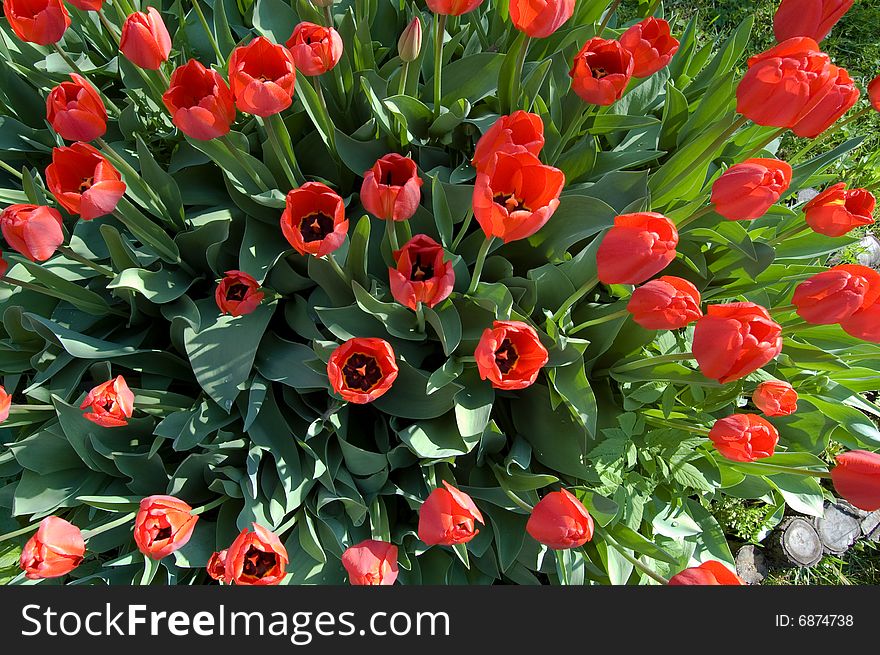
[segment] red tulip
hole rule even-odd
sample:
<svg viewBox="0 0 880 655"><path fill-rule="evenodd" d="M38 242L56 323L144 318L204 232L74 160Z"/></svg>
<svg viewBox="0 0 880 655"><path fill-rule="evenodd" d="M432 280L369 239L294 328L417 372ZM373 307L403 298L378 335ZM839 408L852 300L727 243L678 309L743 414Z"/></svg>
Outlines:
<svg viewBox="0 0 880 655"><path fill-rule="evenodd" d="M490 172L478 172L472 200L474 215L487 237L499 237L506 243L531 236L548 221L559 205L559 196L565 183L565 175L558 169L545 165L533 154L524 151L514 153L498 152Z"/></svg>
<svg viewBox="0 0 880 655"><path fill-rule="evenodd" d="M708 436L720 454L729 460L741 462L753 462L760 459L772 456L779 438L778 431L770 422L756 414L734 414L718 420L713 425Z"/></svg>
<svg viewBox="0 0 880 655"><path fill-rule="evenodd" d="M423 181L418 174L418 168L413 160L395 153L382 156L365 174L360 193L360 199L365 209L381 220L405 221L412 217L419 206Z"/></svg>
<svg viewBox="0 0 880 655"><path fill-rule="evenodd" d="M1 252L0 255L0 278L4 277L9 267L7 262L3 257Z"/></svg>
<svg viewBox="0 0 880 655"><path fill-rule="evenodd" d="M526 526L527 532L537 541L555 550L562 550L579 547L592 539L594 526L593 521L587 509L575 496L565 489L547 494L534 506Z"/></svg>
<svg viewBox="0 0 880 655"><path fill-rule="evenodd" d="M705 315L696 322L693 340L693 352L702 373L707 377L717 380L723 384L746 376L767 364L781 352L783 340L780 326L774 322L765 308L750 302L736 302L728 304L710 305Z"/></svg>
<svg viewBox="0 0 880 655"><path fill-rule="evenodd" d="M71 214L78 215L86 221L112 213L125 192L126 186L116 168L96 149L87 143L78 142L69 147L57 147L53 149L52 162L46 169L46 179L47 185L59 204Z"/></svg>
<svg viewBox="0 0 880 655"><path fill-rule="evenodd" d="M42 520L36 533L27 542L21 552L19 563L27 578L34 580L60 577L77 568L84 558L85 544L80 529L63 519L53 516L47 516Z"/></svg>
<svg viewBox="0 0 880 655"><path fill-rule="evenodd" d="M832 84L817 102L810 104L791 129L798 136L809 138L814 138L826 130L845 113L856 104L860 94L858 89L846 70L832 65L830 76Z"/></svg>
<svg viewBox="0 0 880 655"><path fill-rule="evenodd" d="M70 16L61 0L3 0L4 13L14 33L23 41L35 43L39 45L48 45L59 42L71 22Z"/></svg>
<svg viewBox="0 0 880 655"><path fill-rule="evenodd" d="M634 62L632 55L618 41L594 37L586 42L575 58L569 74L572 79L572 90L587 103L606 106L610 105L621 98L633 74Z"/></svg>
<svg viewBox="0 0 880 655"><path fill-rule="evenodd" d="M308 22L300 22L294 29L293 33L286 43L286 47L290 50L297 69L306 76L315 76L323 74L334 68L341 58L343 51L343 42L338 32L332 27L326 27Z"/></svg>
<svg viewBox="0 0 880 655"><path fill-rule="evenodd" d="M102 9L104 0L68 0L70 4L83 11L92 11L96 12Z"/></svg>
<svg viewBox="0 0 880 655"><path fill-rule="evenodd" d="M542 119L539 115L518 110L511 114L499 117L477 142L472 163L478 172L487 172L494 165L496 153L503 152L510 154L518 152L528 152L537 157L544 145L544 128Z"/></svg>
<svg viewBox="0 0 880 655"><path fill-rule="evenodd" d="M396 268L389 268L389 283L392 294L396 301L416 311L419 302L433 308L449 296L454 286L455 278L452 262L444 262L444 251L442 246L426 235L421 234L415 236L399 250L393 253L396 263Z"/></svg>
<svg viewBox="0 0 880 655"><path fill-rule="evenodd" d="M345 217L345 208L342 198L326 185L318 182L308 182L297 189L288 192L284 211L281 218L282 233L294 249L301 254L322 257L338 249L344 241L350 224Z"/></svg>
<svg viewBox="0 0 880 655"><path fill-rule="evenodd" d="M72 72L70 82L64 82L52 89L47 99L47 120L61 137L69 141L90 141L103 136L106 132L107 113L102 100L96 89L82 76Z"/></svg>
<svg viewBox="0 0 880 655"><path fill-rule="evenodd" d="M171 115L174 125L189 137L199 140L209 140L227 134L236 116L236 111L232 94L227 84L217 71L207 68L195 59L191 59L185 64L175 69L171 76L169 89L163 94L163 102Z"/></svg>
<svg viewBox="0 0 880 655"><path fill-rule="evenodd" d="M398 576L398 547L385 541L371 540L365 540L354 546L349 547L344 552L341 559L343 565L349 575L350 584L354 586L372 586L393 585Z"/></svg>
<svg viewBox="0 0 880 655"><path fill-rule="evenodd" d="M880 112L880 74L871 80L867 87L869 101L873 108L879 112Z"/></svg>
<svg viewBox="0 0 880 655"><path fill-rule="evenodd" d="M835 467L831 469L832 482L836 491L851 504L860 509L871 512L880 509L880 454L861 450L854 450L837 455Z"/></svg>
<svg viewBox="0 0 880 655"><path fill-rule="evenodd" d="M231 270L226 272L224 277L218 285L215 292L215 301L222 314L229 314L234 317L245 315L254 311L261 303L265 294L260 290L260 284L249 274L236 270Z"/></svg>
<svg viewBox="0 0 880 655"><path fill-rule="evenodd" d="M717 561L711 560L701 564L697 567L692 567L684 570L672 577L669 581L669 585L710 585L714 586L723 585L744 585L745 583L733 572L724 565Z"/></svg>
<svg viewBox="0 0 880 655"><path fill-rule="evenodd" d="M50 258L64 241L61 214L52 207L24 204L16 204L6 207L0 214L0 229L9 246L32 261L44 261Z"/></svg>
<svg viewBox="0 0 880 655"><path fill-rule="evenodd" d="M11 406L12 396L6 392L5 388L0 384L0 424L7 419L9 415ZM0 278L6 272L4 271L0 271Z"/></svg>
<svg viewBox="0 0 880 655"><path fill-rule="evenodd" d="M614 226L604 236L599 246L596 257L599 280L605 284L639 284L661 271L675 258L679 236L675 226L669 219L659 213L649 212L618 215L614 220Z"/></svg>
<svg viewBox="0 0 880 655"><path fill-rule="evenodd" d="M880 343L880 302L874 302L874 303L863 307L857 311L851 316L843 320L840 324L843 330L852 336L863 340L875 343Z"/></svg>
<svg viewBox="0 0 880 655"><path fill-rule="evenodd" d="M426 0L429 10L436 14L458 16L472 11L482 4L483 0Z"/></svg>
<svg viewBox="0 0 880 655"><path fill-rule="evenodd" d="M445 488L435 488L421 506L419 512L418 535L420 540L428 545L451 545L467 543L480 532L475 527L475 523L485 524L482 515L470 496L454 487L444 480L443 484Z"/></svg>
<svg viewBox="0 0 880 655"><path fill-rule="evenodd" d="M753 158L731 166L712 185L711 200L717 213L730 220L748 220L760 218L774 205L788 188L792 177L792 168L788 163L774 159Z"/></svg>
<svg viewBox="0 0 880 655"><path fill-rule="evenodd" d="M859 188L846 190L844 182L839 182L822 192L805 205L804 210L806 222L814 232L831 237L843 236L853 229L874 223L873 214L876 202L874 196L868 190Z"/></svg>
<svg viewBox="0 0 880 655"><path fill-rule="evenodd" d="M475 352L475 358L481 380L489 379L493 387L506 390L518 390L530 386L535 382L542 367L547 363L549 356L548 352L541 342L536 331L530 325L517 321L494 321L492 328L488 328L483 332Z"/></svg>
<svg viewBox="0 0 880 655"><path fill-rule="evenodd" d="M209 559L206 568L208 575L213 579L221 582L222 583L226 581L225 574L226 561L228 550L224 549L213 553Z"/></svg>
<svg viewBox="0 0 880 655"><path fill-rule="evenodd" d="M822 41L829 33L832 28L849 9L853 5L853 0L782 0L774 16L773 25L776 41L781 42L794 37L808 37L818 42Z"/></svg>
<svg viewBox="0 0 880 655"><path fill-rule="evenodd" d="M139 549L144 555L157 560L167 556L186 545L189 541L199 517L191 514L193 508L183 501L169 495L155 495L144 498L140 501L139 510L135 518L134 539Z"/></svg>
<svg viewBox="0 0 880 655"><path fill-rule="evenodd" d="M637 324L648 330L668 330L679 329L684 327L702 316L700 293L694 285L688 281L674 276L662 276L635 289L627 305L627 309Z"/></svg>
<svg viewBox="0 0 880 655"><path fill-rule="evenodd" d="M815 325L836 324L850 317L861 308L872 305L880 296L880 273L868 267L857 265L840 265L812 276L798 285L795 290L792 301L797 308L797 314L807 322Z"/></svg>
<svg viewBox="0 0 880 655"><path fill-rule="evenodd" d="M509 13L511 21L516 29L533 38L546 38L555 32L567 21L571 18L575 5L575 0L512 0L509 4Z"/></svg>
<svg viewBox="0 0 880 655"><path fill-rule="evenodd" d="M669 24L666 20L655 18L651 16L628 28L620 37L620 43L632 56L634 61L633 76L643 78L650 76L667 66L679 47L679 41L672 36Z"/></svg>
<svg viewBox="0 0 880 655"><path fill-rule="evenodd" d="M793 414L797 411L798 394L790 384L783 381L774 380L764 382L758 385L752 396L752 403L767 416L787 416Z"/></svg>
<svg viewBox="0 0 880 655"><path fill-rule="evenodd" d="M119 49L125 57L138 67L149 70L158 70L164 62L168 60L172 44L171 38L160 14L154 7L148 7L146 12L136 12L128 16L122 27Z"/></svg>
<svg viewBox="0 0 880 655"><path fill-rule="evenodd" d="M241 585L266 586L280 584L287 575L288 553L278 536L256 523L252 523L253 531L243 529L228 549L226 557L225 578L227 583Z"/></svg>
<svg viewBox="0 0 880 655"><path fill-rule="evenodd" d="M394 352L390 344L380 338L352 338L336 348L331 355L327 366L328 376L334 391L347 401L357 404L366 404L380 397L390 389L399 374Z"/></svg>
<svg viewBox="0 0 880 655"><path fill-rule="evenodd" d="M295 86L296 72L293 57L290 51L284 47L272 43L262 36L254 39L248 45L235 48L230 56L228 64L230 86L238 109L243 112L263 117L276 114L288 108L291 104Z"/></svg>
<svg viewBox="0 0 880 655"><path fill-rule="evenodd" d="M92 410L83 414L84 417L100 426L109 428L127 425L127 419L132 417L134 405L134 396L122 375L97 386L90 391L79 408Z"/></svg>

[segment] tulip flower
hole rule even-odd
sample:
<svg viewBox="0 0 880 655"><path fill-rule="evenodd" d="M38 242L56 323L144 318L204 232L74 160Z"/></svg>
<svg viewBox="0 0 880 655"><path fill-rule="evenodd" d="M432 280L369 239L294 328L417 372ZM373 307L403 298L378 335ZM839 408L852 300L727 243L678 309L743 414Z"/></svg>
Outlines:
<svg viewBox="0 0 880 655"><path fill-rule="evenodd" d="M419 302L432 308L449 296L454 286L455 278L452 262L444 261L444 251L442 246L426 235L421 234L415 236L399 250L393 253L396 263L396 268L389 268L389 283L392 294L396 301L416 311Z"/></svg>
<svg viewBox="0 0 880 655"><path fill-rule="evenodd" d="M479 532L474 523L485 523L482 515L469 495L461 491L444 480L444 488L435 488L421 506L419 512L418 535L420 540L428 545L455 545L471 541Z"/></svg>
<svg viewBox="0 0 880 655"><path fill-rule="evenodd" d="M225 581L230 584L260 586L279 585L286 576L286 567L289 561L287 551L278 536L256 523L252 523L253 531L243 529L227 551L225 569Z"/></svg>
<svg viewBox="0 0 880 655"><path fill-rule="evenodd" d="M171 38L160 14L154 7L148 7L146 12L136 12L130 15L123 24L119 46L122 53L127 59L140 68L150 70L158 70L164 62L168 60L172 44Z"/></svg>
<svg viewBox="0 0 880 655"><path fill-rule="evenodd" d="M245 315L254 311L261 303L265 295L260 289L260 284L249 274L236 270L226 271L225 276L218 285L215 291L215 301L222 314L229 314L234 317Z"/></svg>
<svg viewBox="0 0 880 655"><path fill-rule="evenodd" d="M382 220L404 221L412 217L419 205L421 198L420 186L424 183L418 174L418 169L413 159L392 153L382 157L365 173L360 193L360 199L365 209L373 215Z"/></svg>
<svg viewBox="0 0 880 655"><path fill-rule="evenodd" d="M774 34L777 41L781 42L794 37L808 37L818 42L822 41L829 33L832 28L851 7L854 0L782 0L779 5L774 16L773 23Z"/></svg>
<svg viewBox="0 0 880 655"><path fill-rule="evenodd" d="M7 419L9 415L11 406L12 396L6 392L5 388L0 384L0 424ZM5 272L5 270L0 270L0 278Z"/></svg>
<svg viewBox="0 0 880 655"><path fill-rule="evenodd" d="M745 583L733 572L720 562L714 560L710 560L701 564L697 567L692 567L684 570L672 577L669 581L669 585L710 585L714 586L723 585L744 585Z"/></svg>
<svg viewBox="0 0 880 655"><path fill-rule="evenodd" d="M867 341L874 343L880 343L880 302L874 302L874 303L863 307L857 311L851 316L841 321L840 325L843 330L852 336Z"/></svg>
<svg viewBox="0 0 880 655"><path fill-rule="evenodd" d="M62 218L59 212L51 207L28 204L13 204L0 211L0 229L10 247L32 261L44 261L50 258L64 241L62 226Z"/></svg>
<svg viewBox="0 0 880 655"><path fill-rule="evenodd" d="M341 560L344 567L349 575L350 584L354 586L372 586L393 585L398 576L398 547L385 541L373 540L366 540L348 548L343 552Z"/></svg>
<svg viewBox="0 0 880 655"><path fill-rule="evenodd" d="M287 48L273 43L261 36L256 38L246 45L235 48L230 56L228 64L230 87L239 110L245 113L265 117L280 113L291 105L295 87L296 71L293 56Z"/></svg>
<svg viewBox="0 0 880 655"><path fill-rule="evenodd" d="M774 159L753 158L731 166L713 183L711 197L715 212L730 220L749 220L762 217L780 198L790 185L792 174L792 168L788 163Z"/></svg>
<svg viewBox="0 0 880 655"><path fill-rule="evenodd" d="M422 42L422 24L420 19L417 15L407 26L401 34L398 41L398 53L401 60L405 63L410 63L416 60L421 52Z"/></svg>
<svg viewBox="0 0 880 655"><path fill-rule="evenodd" d="M571 18L575 5L575 0L511 0L509 4L509 13L511 21L516 29L533 38L546 38L552 34Z"/></svg>
<svg viewBox="0 0 880 655"><path fill-rule="evenodd" d="M79 408L92 410L83 414L84 417L100 426L109 428L127 425L127 420L133 416L134 396L121 374L115 378L97 386L90 391Z"/></svg>
<svg viewBox="0 0 880 655"><path fill-rule="evenodd" d="M522 152L527 152L537 157L544 145L544 126L540 115L518 110L509 115L499 117L493 124L480 138L477 143L472 161L473 166L480 172L490 173L495 161L496 155L500 152L511 154Z"/></svg>
<svg viewBox="0 0 880 655"><path fill-rule="evenodd" d="M28 579L35 580L60 577L77 568L84 558L85 544L80 529L63 519L53 516L47 516L42 520L36 533L27 542L22 550L19 561L20 566Z"/></svg>
<svg viewBox="0 0 880 655"><path fill-rule="evenodd" d="M614 218L614 226L604 235L596 254L598 277L604 284L639 284L663 270L675 257L679 236L675 226L668 218L654 211L620 215Z"/></svg>
<svg viewBox="0 0 880 655"><path fill-rule="evenodd" d="M323 74L334 68L340 60L343 50L343 42L338 32L332 27L326 27L308 22L302 22L297 24L291 36L286 43L286 47L290 50L297 70L305 76L315 76Z"/></svg>
<svg viewBox="0 0 880 655"><path fill-rule="evenodd" d="M854 506L860 509L871 512L880 509L880 453L871 452L860 450L855 450L842 453L836 457L836 465L831 470L831 476L834 487L838 494Z"/></svg>
<svg viewBox="0 0 880 655"><path fill-rule="evenodd" d="M779 439L778 430L768 421L757 414L734 414L727 417L717 420L709 431L709 438L713 443L720 454L729 460L741 462L753 462L760 459L772 456Z"/></svg>
<svg viewBox="0 0 880 655"><path fill-rule="evenodd" d="M832 65L830 77L832 84L820 98L817 102L810 105L791 128L794 134L801 137L814 138L826 130L846 112L855 105L860 95L860 91L846 70Z"/></svg>
<svg viewBox="0 0 880 655"><path fill-rule="evenodd" d="M339 248L344 241L350 224L345 217L345 208L342 198L326 185L318 182L308 182L299 188L288 192L281 220L282 233L293 248L302 255L325 256Z"/></svg>
<svg viewBox="0 0 880 655"><path fill-rule="evenodd" d="M565 489L547 493L534 507L526 525L527 533L537 541L555 550L562 550L579 547L592 539L594 526L593 521L587 509L575 496Z"/></svg>
<svg viewBox="0 0 880 655"><path fill-rule="evenodd" d="M87 143L78 142L69 147L57 147L53 149L52 162L46 169L46 179L47 185L59 204L67 211L87 221L112 213L125 192L126 186L116 168L96 149Z"/></svg>
<svg viewBox="0 0 880 655"><path fill-rule="evenodd" d="M144 498L140 501L139 510L135 518L134 539L140 551L145 555L156 560L161 559L180 549L188 543L199 517L191 514L193 508L185 502L172 496L164 495L155 495Z"/></svg>
<svg viewBox="0 0 880 655"><path fill-rule="evenodd" d="M58 42L63 36L71 22L69 14L61 0L3 0L3 9L9 25L17 37L23 41L34 43L40 45L50 45Z"/></svg>
<svg viewBox="0 0 880 655"><path fill-rule="evenodd" d="M634 290L626 309L632 316L634 321L645 329L654 330L668 330L679 329L702 317L700 293L694 285L688 281L674 276L663 276L648 282Z"/></svg>
<svg viewBox="0 0 880 655"><path fill-rule="evenodd" d="M448 16L458 16L472 11L482 4L483 0L426 0L428 7L432 13Z"/></svg>
<svg viewBox="0 0 880 655"><path fill-rule="evenodd" d="M679 41L672 36L669 24L666 20L651 16L628 28L620 37L620 45L631 53L634 63L632 73L633 77L642 78L649 77L669 64L673 56L679 48Z"/></svg>
<svg viewBox="0 0 880 655"><path fill-rule="evenodd" d="M388 392L398 375L398 367L393 349L388 342L378 338L352 338L335 349L329 358L327 369L330 382L334 391L347 401L357 404L365 404L373 401Z"/></svg>
<svg viewBox="0 0 880 655"><path fill-rule="evenodd" d="M213 579L221 582L221 583L226 581L225 573L226 561L228 550L224 549L213 553L209 559L206 568L208 575Z"/></svg>
<svg viewBox="0 0 880 655"><path fill-rule="evenodd" d="M474 353L481 380L488 379L495 388L507 390L518 390L530 386L535 382L540 371L550 358L548 352L541 342L536 331L530 325L517 321L495 321L492 328L485 329Z"/></svg>
<svg viewBox="0 0 880 655"><path fill-rule="evenodd" d="M872 107L880 113L880 74L870 81L867 87L869 101Z"/></svg>
<svg viewBox="0 0 880 655"><path fill-rule="evenodd" d="M814 275L800 283L795 290L792 301L796 308L799 316L809 323L816 325L834 324L839 323L850 317L861 308L871 305L880 298L880 273L868 267L857 265L840 265Z"/></svg>
<svg viewBox="0 0 880 655"><path fill-rule="evenodd" d="M788 382L774 380L763 382L758 385L752 396L752 403L767 416L787 416L793 414L797 411L798 394Z"/></svg>
<svg viewBox="0 0 880 655"><path fill-rule="evenodd" d="M605 106L610 105L621 98L633 74L634 60L630 52L623 47L619 41L595 37L587 41L575 57L569 74L572 79L572 90L587 103Z"/></svg>
<svg viewBox="0 0 880 655"><path fill-rule="evenodd" d="M876 205L875 197L868 190L859 188L847 190L843 181L833 185L809 201L804 208L806 222L814 232L831 237L843 236L853 229L874 223L873 213Z"/></svg>
<svg viewBox="0 0 880 655"><path fill-rule="evenodd" d="M107 113L102 100L96 89L82 76L72 72L70 82L64 82L53 88L47 98L46 119L63 139L70 141L90 141L103 136L106 132Z"/></svg>
<svg viewBox="0 0 880 655"><path fill-rule="evenodd" d="M207 68L195 59L191 59L185 64L175 69L171 76L169 89L162 95L163 102L171 115L173 124L189 137L198 140L209 140L227 134L236 116L236 110L232 94L227 84L217 71Z"/></svg>
<svg viewBox="0 0 880 655"><path fill-rule="evenodd" d="M68 0L71 5L82 11L91 11L96 12L102 9L104 0Z"/></svg>

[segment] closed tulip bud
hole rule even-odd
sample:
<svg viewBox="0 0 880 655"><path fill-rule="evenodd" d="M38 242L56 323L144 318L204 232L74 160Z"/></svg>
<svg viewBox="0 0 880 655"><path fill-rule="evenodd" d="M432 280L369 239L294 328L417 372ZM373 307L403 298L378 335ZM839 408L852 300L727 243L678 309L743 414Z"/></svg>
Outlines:
<svg viewBox="0 0 880 655"><path fill-rule="evenodd" d="M472 11L482 4L483 0L426 0L429 10L436 14L458 16Z"/></svg>
<svg viewBox="0 0 880 655"><path fill-rule="evenodd" d="M536 331L526 323L515 321L499 321L495 320L492 328L485 329L475 351L475 359L481 380L488 379L495 388L507 390L519 390L532 385L549 358L548 351L541 342Z"/></svg>
<svg viewBox="0 0 880 655"><path fill-rule="evenodd" d="M818 101L810 105L791 128L797 136L808 138L814 138L826 130L846 112L855 105L860 95L860 91L846 70L832 65L830 77L832 81L831 86L823 93Z"/></svg>
<svg viewBox="0 0 880 655"><path fill-rule="evenodd" d="M639 284L663 270L675 258L679 236L675 226L667 217L655 212L642 212L615 216L613 227L604 235L596 254L598 279L605 284Z"/></svg>
<svg viewBox="0 0 880 655"><path fill-rule="evenodd" d="M710 428L709 437L720 454L729 460L741 462L753 462L760 459L772 456L779 438L778 432L774 426L765 419L755 414L735 414L718 420Z"/></svg>
<svg viewBox="0 0 880 655"><path fill-rule="evenodd" d="M709 306L705 315L696 322L693 340L693 353L701 371L706 377L717 380L722 384L742 378L764 366L771 361L781 352L783 343L781 327L773 320L765 308L750 302L736 302Z"/></svg>
<svg viewBox="0 0 880 655"><path fill-rule="evenodd" d="M280 584L287 575L286 568L289 560L287 551L277 535L256 523L252 523L253 531L244 529L227 550L225 572L225 579L227 583L240 585L267 586Z"/></svg>
<svg viewBox="0 0 880 655"><path fill-rule="evenodd" d="M127 425L127 419L132 417L134 406L134 395L127 385L124 377L120 375L115 378L95 387L89 392L79 408L92 410L83 414L84 417L100 426L109 428Z"/></svg>
<svg viewBox="0 0 880 655"><path fill-rule="evenodd" d="M360 193L360 199L365 209L381 220L405 221L412 217L420 204L422 180L419 176L417 167L413 159L392 153L382 157L365 173Z"/></svg>
<svg viewBox="0 0 880 655"><path fill-rule="evenodd" d="M226 581L225 573L226 561L228 550L223 550L212 553L212 554L208 561L206 568L208 575L213 579L222 583Z"/></svg>
<svg viewBox="0 0 880 655"><path fill-rule="evenodd" d="M555 32L567 21L571 18L575 5L575 0L541 0L537 2L530 0L511 0L509 4L509 12L511 20L515 28L532 38L546 38Z"/></svg>
<svg viewBox="0 0 880 655"><path fill-rule="evenodd" d="M27 578L33 580L60 577L77 568L84 558L85 544L80 529L63 519L53 516L48 516L42 520L36 533L27 542L21 552L19 563Z"/></svg>
<svg viewBox="0 0 880 655"><path fill-rule="evenodd" d="M10 26L17 37L23 41L34 43L40 45L48 45L59 42L71 22L69 14L61 0L3 0L3 9Z"/></svg>
<svg viewBox="0 0 880 655"><path fill-rule="evenodd" d="M422 24L420 19L417 15L407 26L401 34L398 41L398 51L400 58L403 62L409 63L415 61L420 55L422 44Z"/></svg>
<svg viewBox="0 0 880 655"><path fill-rule="evenodd" d="M667 66L679 47L679 41L672 36L669 24L666 20L651 16L630 27L620 36L620 44L631 53L634 63L632 74L634 77L643 78L650 76Z"/></svg>
<svg viewBox="0 0 880 655"><path fill-rule="evenodd" d="M834 487L838 494L859 509L871 512L880 509L880 454L861 450L855 450L840 454L836 458L836 466L831 469L831 476Z"/></svg>
<svg viewBox="0 0 880 655"><path fill-rule="evenodd" d="M260 284L249 274L236 270L230 270L225 273L225 277L220 281L215 292L215 301L222 314L230 314L233 318L251 313L259 306L265 295L260 289Z"/></svg>
<svg viewBox="0 0 880 655"><path fill-rule="evenodd" d="M872 107L880 113L880 74L871 80L867 87L869 101Z"/></svg>
<svg viewBox="0 0 880 655"><path fill-rule="evenodd" d="M796 288L791 302L796 306L798 315L807 322L816 325L835 324L844 321L860 309L872 305L880 296L880 273L868 267L857 265L840 265L819 273L800 283Z"/></svg>
<svg viewBox="0 0 880 655"><path fill-rule="evenodd" d="M592 539L594 527L592 518L584 505L575 496L565 489L558 491L550 492L535 505L527 522L526 530L535 540L555 550L562 550L579 547Z"/></svg>
<svg viewBox="0 0 880 655"><path fill-rule="evenodd" d="M500 152L511 154L522 152L527 152L537 157L545 143L543 121L539 115L520 110L518 110L509 115L499 117L487 131L481 136L476 145L472 163L478 172L490 173L495 161L496 155Z"/></svg>
<svg viewBox="0 0 880 655"><path fill-rule="evenodd" d="M782 0L779 5L774 16L773 24L774 34L777 41L781 42L794 37L808 37L818 42L822 41L829 33L832 28L851 7L854 0Z"/></svg>
<svg viewBox="0 0 880 655"><path fill-rule="evenodd" d="M143 69L152 70L158 70L164 62L168 60L172 44L171 38L160 14L154 7L148 7L146 12L136 12L130 15L123 24L120 41L120 50L125 57L135 65Z"/></svg>
<svg viewBox="0 0 880 655"><path fill-rule="evenodd" d="M12 396L6 392L5 388L0 384L0 424L8 418L10 412ZM2 270L2 266L0 266L0 277L1 279L6 270ZM2 262L2 258L0 258L0 262Z"/></svg>
<svg viewBox="0 0 880 655"><path fill-rule="evenodd" d="M420 234L415 236L399 250L393 253L396 263L396 268L389 268L389 283L392 294L396 301L416 311L419 302L432 308L447 298L453 290L455 278L452 262L444 261L444 248L427 235Z"/></svg>
<svg viewBox="0 0 880 655"><path fill-rule="evenodd" d="M443 484L445 488L435 488L419 509L418 537L425 545L455 545L471 541L479 532L474 523L485 523L482 515L469 495L461 491L444 480Z"/></svg>
<svg viewBox="0 0 880 655"><path fill-rule="evenodd" d="M292 97L295 88L296 70L292 53L283 46L274 44L264 37L259 36L246 45L235 48L230 56L228 64L230 87L239 110L246 113L264 117L276 114L288 108L292 103Z"/></svg>
<svg viewBox="0 0 880 655"><path fill-rule="evenodd" d="M366 540L345 550L341 559L343 565L349 575L350 584L354 586L386 586L393 585L398 576L398 547L385 541L373 540Z"/></svg>
<svg viewBox="0 0 880 655"><path fill-rule="evenodd" d="M679 329L702 317L700 293L694 285L688 281L674 276L662 276L635 289L627 305L627 310L632 316L634 321L643 328L651 330L668 330Z"/></svg>
<svg viewBox="0 0 880 655"><path fill-rule="evenodd" d="M26 204L16 204L5 208L0 214L0 229L9 246L16 251L32 261L44 261L50 258L64 241L62 226L62 218L59 212L51 207Z"/></svg>
<svg viewBox="0 0 880 655"><path fill-rule="evenodd" d="M207 68L195 59L191 59L185 64L175 69L171 76L169 88L163 95L163 102L171 115L173 124L189 137L199 140L209 140L227 134L236 116L236 110L232 94L227 84L217 71Z"/></svg>
<svg viewBox="0 0 880 655"><path fill-rule="evenodd" d="M866 226L874 223L873 213L876 205L875 196L865 189L845 189L845 183L841 182L830 187L812 199L804 206L805 221L814 232L831 237L839 237L845 235L854 228Z"/></svg>
<svg viewBox="0 0 880 655"><path fill-rule="evenodd" d="M144 555L157 560L167 556L186 545L189 541L199 517L191 514L193 508L183 501L169 495L155 495L141 499L138 513L135 518L134 539L139 549Z"/></svg>
<svg viewBox="0 0 880 655"><path fill-rule="evenodd" d="M292 190L286 195L285 208L281 218L282 233L294 249L301 254L322 257L334 251L341 246L345 239L349 225L348 221L345 217L345 208L342 198L326 185L318 182L308 182L297 189Z"/></svg>
<svg viewBox="0 0 880 655"><path fill-rule="evenodd" d="M332 27L326 27L308 22L302 22L297 24L291 36L286 43L286 47L290 50L297 70L307 76L315 76L323 74L334 68L341 58L343 51L343 42L338 32Z"/></svg>
<svg viewBox="0 0 880 655"><path fill-rule="evenodd" d="M59 204L67 211L87 221L112 213L125 192L126 188L117 169L96 149L87 143L79 142L69 147L57 147L53 149L52 162L46 169L46 179L47 185Z"/></svg>
<svg viewBox="0 0 880 655"><path fill-rule="evenodd" d="M46 119L63 139L70 141L90 141L103 136L106 132L107 113L102 100L96 89L82 76L72 73L70 82L64 82L53 88L47 98Z"/></svg>
<svg viewBox="0 0 880 655"><path fill-rule="evenodd" d="M762 217L780 198L790 185L792 174L792 168L788 163L774 159L755 158L746 160L729 168L713 183L711 197L715 212L730 220L750 220Z"/></svg>
<svg viewBox="0 0 880 655"><path fill-rule="evenodd" d="M793 414L797 411L798 394L788 382L774 380L760 383L753 393L752 400L756 407L767 416L787 416Z"/></svg>
<svg viewBox="0 0 880 655"><path fill-rule="evenodd" d="M603 106L611 105L621 98L633 74L634 61L630 52L623 47L619 41L595 37L587 41L575 57L569 74L572 79L572 90L587 103Z"/></svg>
<svg viewBox="0 0 880 655"><path fill-rule="evenodd" d="M329 359L327 366L329 380L334 391L346 401L357 404L365 404L373 401L388 392L398 376L398 367L393 349L388 342L378 338L354 338L348 340L334 350Z"/></svg>
<svg viewBox="0 0 880 655"><path fill-rule="evenodd" d="M709 585L713 586L724 585L741 585L745 584L737 575L720 562L711 560L698 566L685 569L671 578L668 584L672 586L678 586L682 585L691 586Z"/></svg>

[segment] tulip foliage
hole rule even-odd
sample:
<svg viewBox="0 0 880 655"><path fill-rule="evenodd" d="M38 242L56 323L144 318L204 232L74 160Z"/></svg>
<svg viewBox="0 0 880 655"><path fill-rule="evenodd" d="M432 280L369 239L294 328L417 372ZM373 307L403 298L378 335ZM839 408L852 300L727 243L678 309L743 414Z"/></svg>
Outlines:
<svg viewBox="0 0 880 655"><path fill-rule="evenodd" d="M725 41L701 46L695 25L661 12L623 24L604 0L493 3L468 0L310 2L273 0L3 1L0 68L0 437L0 554L12 549L22 568L0 579L103 583L591 584L737 584L730 547L709 506L722 494L764 503L768 529L788 511L816 515L832 490L864 509L880 508L880 409L862 394L880 389L880 274L861 265L826 266L830 254L855 241L853 230L873 223L874 197L833 174L835 162L860 145L862 136L782 162L778 140L787 131L817 140L863 98L878 99L821 50L820 41L851 3L831 3L808 22L785 0L774 26L781 43L763 54L750 46L751 17ZM823 191L807 204L798 193L810 187Z"/></svg>

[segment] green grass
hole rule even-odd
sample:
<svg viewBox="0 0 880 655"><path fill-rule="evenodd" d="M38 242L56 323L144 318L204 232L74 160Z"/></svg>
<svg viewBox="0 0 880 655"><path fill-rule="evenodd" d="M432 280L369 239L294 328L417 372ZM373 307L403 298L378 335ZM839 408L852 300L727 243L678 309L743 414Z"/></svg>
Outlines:
<svg viewBox="0 0 880 655"><path fill-rule="evenodd" d="M808 569L781 569L772 571L764 584L773 585L880 585L880 549L876 544L866 541L858 541L843 557L827 556L816 566Z"/></svg>

